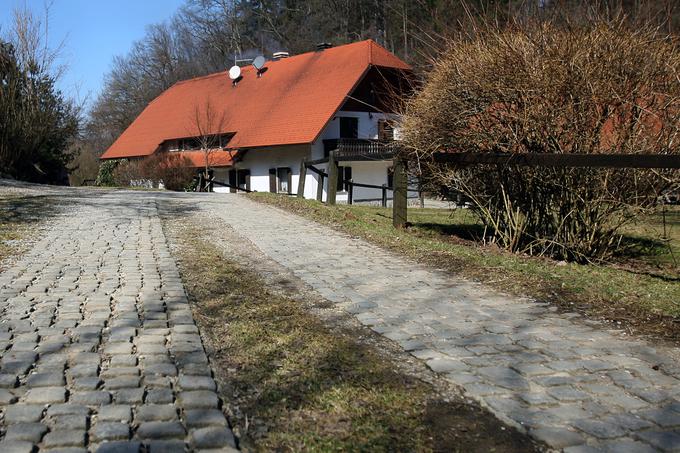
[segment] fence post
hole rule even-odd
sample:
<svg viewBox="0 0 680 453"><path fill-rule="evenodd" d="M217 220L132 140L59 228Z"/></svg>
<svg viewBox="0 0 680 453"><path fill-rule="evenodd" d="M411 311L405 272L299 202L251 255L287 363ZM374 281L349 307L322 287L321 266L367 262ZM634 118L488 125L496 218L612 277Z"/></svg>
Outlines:
<svg viewBox="0 0 680 453"><path fill-rule="evenodd" d="M301 162L299 176L297 195L298 198L304 198L304 192L306 177L307 166L306 165L306 158L303 158Z"/></svg>
<svg viewBox="0 0 680 453"><path fill-rule="evenodd" d="M351 205L353 204L353 192L354 188L353 181L354 180L350 179L347 184L348 184L348 204Z"/></svg>
<svg viewBox="0 0 680 453"><path fill-rule="evenodd" d="M324 176L322 175L318 175L319 177L319 182L317 188L317 195L316 197L317 201L322 202L323 189L324 183Z"/></svg>
<svg viewBox="0 0 680 453"><path fill-rule="evenodd" d="M387 186L386 184L382 184L381 199L381 206L384 208L388 207L387 206Z"/></svg>
<svg viewBox="0 0 680 453"><path fill-rule="evenodd" d="M398 156L394 160L393 195L393 225L397 228L403 228L407 221L407 184L406 162L402 157Z"/></svg>
<svg viewBox="0 0 680 453"><path fill-rule="evenodd" d="M198 187L198 192L203 192L203 174L201 173L199 173L198 182L197 189Z"/></svg>
<svg viewBox="0 0 680 453"><path fill-rule="evenodd" d="M328 165L328 173L327 196L327 205L335 205L336 203L337 184L338 178L338 167L336 162L336 158L335 151L331 151L329 154Z"/></svg>

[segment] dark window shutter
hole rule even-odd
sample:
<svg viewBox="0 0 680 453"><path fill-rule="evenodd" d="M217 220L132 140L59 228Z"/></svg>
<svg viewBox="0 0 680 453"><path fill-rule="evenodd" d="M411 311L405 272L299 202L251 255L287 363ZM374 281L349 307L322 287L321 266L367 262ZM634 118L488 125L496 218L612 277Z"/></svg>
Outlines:
<svg viewBox="0 0 680 453"><path fill-rule="evenodd" d="M277 191L277 186L276 169L269 169L269 189L271 193L276 193Z"/></svg>
<svg viewBox="0 0 680 453"><path fill-rule="evenodd" d="M230 193L235 193L237 189L233 188L236 187L237 179L236 174L236 170L230 170L228 174L228 184L233 187L228 188Z"/></svg>
<svg viewBox="0 0 680 453"><path fill-rule="evenodd" d="M378 138L381 140L394 140L394 130L391 124L388 120L378 120Z"/></svg>

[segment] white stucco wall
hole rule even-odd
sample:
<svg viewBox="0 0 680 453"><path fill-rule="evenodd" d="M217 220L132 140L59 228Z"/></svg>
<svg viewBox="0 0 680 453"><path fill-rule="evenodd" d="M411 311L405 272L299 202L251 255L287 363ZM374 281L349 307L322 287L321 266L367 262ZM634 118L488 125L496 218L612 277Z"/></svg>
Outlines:
<svg viewBox="0 0 680 453"><path fill-rule="evenodd" d="M232 168L250 170L250 189L255 191L266 192L270 191L269 182L269 169L273 168L286 167L290 168L292 173L291 193L297 193L300 170L300 164L303 157L314 160L324 158L324 149L323 140L339 138L339 117L358 117L358 139L378 139L378 121L382 119L396 119L396 115L376 113L339 111L329 123L314 143L310 145L297 145L261 148L248 150L243 159ZM352 179L356 182L378 185L387 184L387 169L392 165L392 161L383 161L365 162L343 162L342 165L352 167ZM305 198L316 199L319 176L308 170L305 185ZM381 189L355 188L354 199L358 201L367 199L380 200L381 196ZM228 182L228 169L216 169L215 176L218 181ZM347 198L346 192L337 192L337 202L346 202ZM323 200L326 199L327 184L324 183ZM215 187L215 191L229 191L229 189ZM327 171L327 166L323 164L316 167ZM388 198L393 197L389 191Z"/></svg>

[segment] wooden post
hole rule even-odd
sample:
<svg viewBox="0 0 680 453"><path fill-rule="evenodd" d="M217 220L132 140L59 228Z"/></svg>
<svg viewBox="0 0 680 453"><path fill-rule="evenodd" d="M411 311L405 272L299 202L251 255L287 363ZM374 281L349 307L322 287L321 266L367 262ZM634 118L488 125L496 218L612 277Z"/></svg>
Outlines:
<svg viewBox="0 0 680 453"><path fill-rule="evenodd" d="M386 184L382 184L381 199L381 206L384 208L388 207L387 206L387 186Z"/></svg>
<svg viewBox="0 0 680 453"><path fill-rule="evenodd" d="M354 188L353 181L351 178L348 182L348 204L351 205L353 204L353 190Z"/></svg>
<svg viewBox="0 0 680 453"><path fill-rule="evenodd" d="M324 176L322 175L318 175L319 177L319 182L317 188L317 195L316 197L317 201L322 202L323 191L324 181Z"/></svg>
<svg viewBox="0 0 680 453"><path fill-rule="evenodd" d="M393 225L397 228L403 228L407 221L407 184L406 161L399 156L395 158L394 164L393 213Z"/></svg>
<svg viewBox="0 0 680 453"><path fill-rule="evenodd" d="M199 173L198 186L197 184L198 190L199 192L203 192L203 172Z"/></svg>
<svg viewBox="0 0 680 453"><path fill-rule="evenodd" d="M306 177L307 166L306 165L306 158L303 158L301 162L300 169L298 186L297 195L298 198L304 198L304 192Z"/></svg>
<svg viewBox="0 0 680 453"><path fill-rule="evenodd" d="M335 151L331 151L329 154L328 167L328 171L327 198L327 205L335 205L336 203L337 186L338 176L338 168L335 156Z"/></svg>

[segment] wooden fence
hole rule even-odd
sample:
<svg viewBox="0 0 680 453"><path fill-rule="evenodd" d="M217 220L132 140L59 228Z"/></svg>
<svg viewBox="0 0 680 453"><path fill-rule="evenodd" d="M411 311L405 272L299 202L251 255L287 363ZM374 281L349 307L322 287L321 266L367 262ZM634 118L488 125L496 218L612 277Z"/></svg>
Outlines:
<svg viewBox="0 0 680 453"><path fill-rule="evenodd" d="M420 191L408 188L406 162L400 158L394 158L394 165L393 188L385 184L380 186L355 182L351 179L340 181L348 186L348 203L353 204L353 193L355 187L372 188L381 190L381 203L383 207L387 207L387 193L390 189L393 194L392 210L393 214L393 226L400 228L406 225L407 217L407 200L409 191ZM331 205L336 204L338 177L338 161L351 160L351 158L338 158L335 151L330 151L328 159L321 159L310 161L303 159L301 163L297 197L304 198L305 181L308 170L319 176L316 199L322 201L324 183L327 178L327 191L326 204ZM318 169L314 165L328 163L328 172Z"/></svg>

